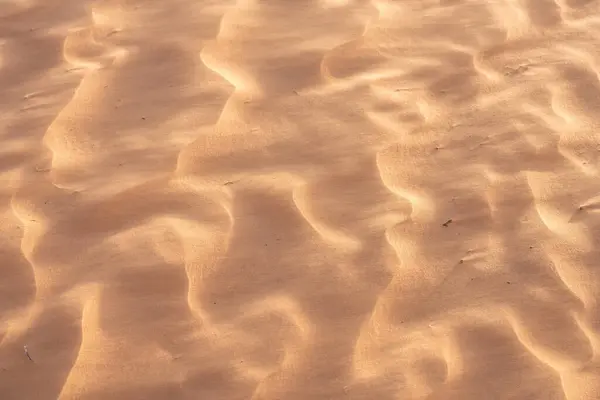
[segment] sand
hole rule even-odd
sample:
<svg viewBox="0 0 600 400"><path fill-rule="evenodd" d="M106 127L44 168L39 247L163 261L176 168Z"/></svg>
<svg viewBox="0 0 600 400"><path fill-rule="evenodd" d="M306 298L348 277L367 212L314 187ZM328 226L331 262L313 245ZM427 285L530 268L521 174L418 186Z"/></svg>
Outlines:
<svg viewBox="0 0 600 400"><path fill-rule="evenodd" d="M579 400L600 399L600 0L97 0L0 0L0 399L5 400L157 400L161 399L262 400L413 399L444 400L516 399Z"/></svg>

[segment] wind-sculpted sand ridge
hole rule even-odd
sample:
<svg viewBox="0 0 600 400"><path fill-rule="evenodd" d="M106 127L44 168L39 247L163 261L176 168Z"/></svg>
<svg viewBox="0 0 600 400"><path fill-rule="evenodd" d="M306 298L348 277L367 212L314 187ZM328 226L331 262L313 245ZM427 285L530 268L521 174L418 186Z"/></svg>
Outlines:
<svg viewBox="0 0 600 400"><path fill-rule="evenodd" d="M0 287L0 392L3 399L372 399L593 399L600 396L598 235L600 187L598 183L600 66L597 54L600 2L593 0L446 1L316 0L141 1L47 2L0 1L0 178L0 240L4 274Z"/></svg>

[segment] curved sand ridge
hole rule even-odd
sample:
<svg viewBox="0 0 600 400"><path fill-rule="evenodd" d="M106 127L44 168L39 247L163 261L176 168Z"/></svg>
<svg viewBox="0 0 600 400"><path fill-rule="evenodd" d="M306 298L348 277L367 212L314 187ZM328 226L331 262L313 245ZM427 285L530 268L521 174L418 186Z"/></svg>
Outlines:
<svg viewBox="0 0 600 400"><path fill-rule="evenodd" d="M446 1L330 0L131 1L105 0L82 2L0 1L0 109L1 243L4 276L0 288L0 387L3 399L397 399L593 399L600 396L598 236L600 187L598 183L600 61L597 55L600 2L593 0Z"/></svg>

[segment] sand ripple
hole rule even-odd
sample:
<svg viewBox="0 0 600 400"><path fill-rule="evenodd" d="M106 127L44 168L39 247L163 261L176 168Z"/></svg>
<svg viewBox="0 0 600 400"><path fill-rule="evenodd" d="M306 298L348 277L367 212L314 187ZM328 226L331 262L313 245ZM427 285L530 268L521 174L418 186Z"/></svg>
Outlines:
<svg viewBox="0 0 600 400"><path fill-rule="evenodd" d="M476 2L457 0L292 0L126 1L0 0L0 179L0 240L4 274L0 287L0 391L2 399L356 399L600 399L599 237L600 61L597 50L600 35L599 0L508 0Z"/></svg>

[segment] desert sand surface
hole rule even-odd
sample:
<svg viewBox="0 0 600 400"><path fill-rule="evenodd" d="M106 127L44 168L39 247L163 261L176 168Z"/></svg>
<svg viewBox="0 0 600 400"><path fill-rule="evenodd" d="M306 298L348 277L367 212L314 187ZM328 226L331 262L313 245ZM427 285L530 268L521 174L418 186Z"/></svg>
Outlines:
<svg viewBox="0 0 600 400"><path fill-rule="evenodd" d="M521 400L600 400L600 0L71 0L0 0L0 399L5 400L347 400Z"/></svg>

